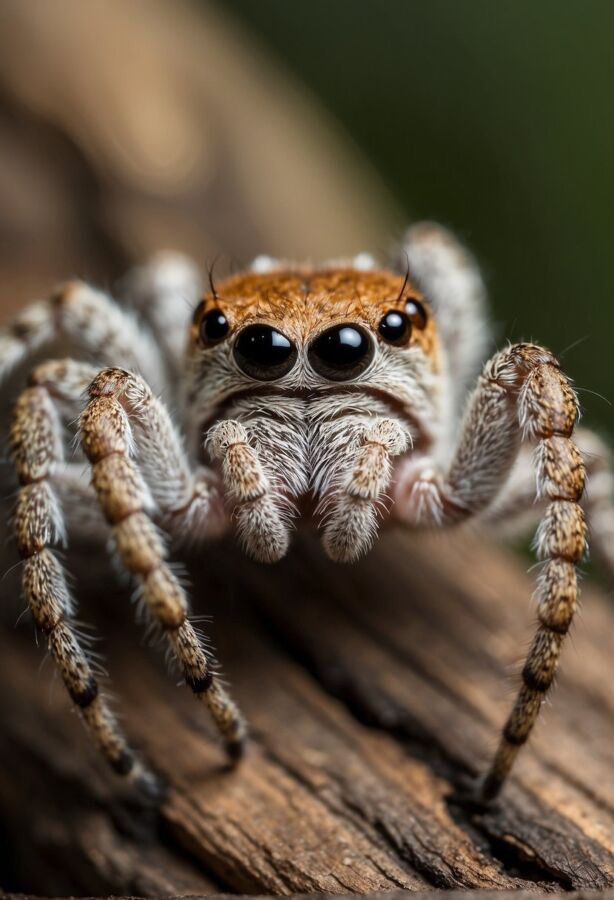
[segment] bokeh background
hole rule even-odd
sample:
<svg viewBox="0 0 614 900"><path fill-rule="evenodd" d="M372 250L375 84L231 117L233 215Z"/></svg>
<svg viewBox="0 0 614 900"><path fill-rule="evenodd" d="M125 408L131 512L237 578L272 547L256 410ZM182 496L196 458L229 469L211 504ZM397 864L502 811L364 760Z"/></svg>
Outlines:
<svg viewBox="0 0 614 900"><path fill-rule="evenodd" d="M498 338L533 338L564 354L566 366L576 380L589 420L614 433L613 413L608 403L589 391L614 401L614 243L614 52L614 5L608 0L505 0L495 3L490 0L385 0L312 0L308 3L288 3L283 0L232 0L227 5L335 115L379 173L406 218L434 218L451 226L470 244L482 262L490 290Z"/></svg>
<svg viewBox="0 0 614 900"><path fill-rule="evenodd" d="M368 249L384 254L406 222L425 217L440 220L458 232L481 260L491 296L496 340L532 338L560 353L579 388L588 421L611 433L614 371L611 361L614 273L611 214L614 198L614 118L612 113L614 6L610 0L501 0L385 0L308 0L175 0L53 0L46 4L0 0L0 300L4 316L63 277L79 275L110 286L126 266L164 245L189 251L203 264L217 257L222 268L240 264L259 252L314 258Z"/></svg>

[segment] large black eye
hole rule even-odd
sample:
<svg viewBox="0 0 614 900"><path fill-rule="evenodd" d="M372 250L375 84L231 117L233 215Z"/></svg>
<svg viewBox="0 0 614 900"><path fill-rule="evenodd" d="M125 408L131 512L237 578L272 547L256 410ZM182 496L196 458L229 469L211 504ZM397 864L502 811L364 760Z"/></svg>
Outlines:
<svg viewBox="0 0 614 900"><path fill-rule="evenodd" d="M289 372L293 367L296 361L297 355L296 346L284 335L269 325L254 325L246 328L240 333L234 347L234 353L235 359L240 369L253 378L266 381L274 380Z"/></svg>
<svg viewBox="0 0 614 900"><path fill-rule="evenodd" d="M368 334L361 328L352 324L342 324L331 327L324 332L309 347L309 360L315 371L329 380L338 381L350 380L364 371L372 360L374 351L373 343Z"/></svg>
<svg viewBox="0 0 614 900"><path fill-rule="evenodd" d="M227 335L229 331L229 325L228 321L223 313L220 309L212 309L202 317L200 324L200 337L203 344L208 345L216 343L224 339Z"/></svg>
<svg viewBox="0 0 614 900"><path fill-rule="evenodd" d="M411 335L411 324L409 318L405 313L392 310L385 314L380 323L378 329L381 336L388 342L397 345L402 345L407 343Z"/></svg>
<svg viewBox="0 0 614 900"><path fill-rule="evenodd" d="M413 326L421 330L425 329L428 319L426 309L420 301L412 298L406 301L405 311Z"/></svg>

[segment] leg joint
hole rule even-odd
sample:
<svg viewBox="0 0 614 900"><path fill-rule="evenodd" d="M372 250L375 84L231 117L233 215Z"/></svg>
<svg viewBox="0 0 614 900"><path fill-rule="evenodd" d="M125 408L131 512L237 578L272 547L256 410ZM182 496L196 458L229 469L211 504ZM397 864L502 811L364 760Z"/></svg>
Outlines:
<svg viewBox="0 0 614 900"><path fill-rule="evenodd" d="M522 672L522 677L525 685L530 689L538 693L546 693L553 681L553 676L549 672L540 677L529 665L525 665Z"/></svg>
<svg viewBox="0 0 614 900"><path fill-rule="evenodd" d="M99 691L98 685L94 677L90 675L86 683L83 687L68 686L69 693L75 704L84 710L91 705L98 695Z"/></svg>
<svg viewBox="0 0 614 900"><path fill-rule="evenodd" d="M504 741L513 746L522 746L528 740L528 733L519 733L512 728L509 722L504 729L503 734Z"/></svg>
<svg viewBox="0 0 614 900"><path fill-rule="evenodd" d="M211 688L213 683L214 677L211 671L207 670L203 676L196 676L186 673L185 678L188 685L195 694L207 693Z"/></svg>
<svg viewBox="0 0 614 900"><path fill-rule="evenodd" d="M129 750L125 749L117 755L109 758L109 762L113 770L120 776L126 776L132 771L135 761L134 755Z"/></svg>

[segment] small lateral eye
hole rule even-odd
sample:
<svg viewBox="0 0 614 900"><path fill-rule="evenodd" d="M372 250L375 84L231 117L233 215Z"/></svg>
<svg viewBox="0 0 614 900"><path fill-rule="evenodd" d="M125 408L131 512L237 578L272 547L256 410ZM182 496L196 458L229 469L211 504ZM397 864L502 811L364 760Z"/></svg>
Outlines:
<svg viewBox="0 0 614 900"><path fill-rule="evenodd" d="M220 342L228 335L230 328L228 321L223 313L219 308L215 308L206 313L201 319L199 329L199 334L201 341L204 345L211 345Z"/></svg>
<svg viewBox="0 0 614 900"><path fill-rule="evenodd" d="M413 327L423 330L426 326L428 319L426 310L423 304L416 299L412 298L406 302L405 311L410 320Z"/></svg>
<svg viewBox="0 0 614 900"><path fill-rule="evenodd" d="M380 335L386 342L397 345L402 345L407 343L411 335L412 326L409 317L405 313L392 310L385 314L380 323L378 329Z"/></svg>

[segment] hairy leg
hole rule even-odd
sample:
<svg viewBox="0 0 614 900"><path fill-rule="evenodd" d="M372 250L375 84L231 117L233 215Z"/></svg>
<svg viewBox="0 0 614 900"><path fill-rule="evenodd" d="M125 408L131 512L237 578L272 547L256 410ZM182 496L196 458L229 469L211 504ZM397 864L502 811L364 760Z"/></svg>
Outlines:
<svg viewBox="0 0 614 900"><path fill-rule="evenodd" d="M145 478L149 482L155 500L157 521L177 536L183 536L188 543L191 538L201 540L225 530L226 523L212 472L203 468L193 470L184 452L182 441L163 404L146 387L145 394L150 400L147 417L140 416L139 397L135 395L132 416L133 427L139 436L140 465ZM67 424L75 425L84 405L87 388L100 371L100 366L71 359L46 361L35 368L30 376L30 382L45 388L53 402L61 419ZM54 487L62 500L67 518L86 526L87 531L100 531L100 523L104 522L89 476L87 461L82 456L82 460L55 466L52 477ZM72 452L75 457L81 457L79 445L73 443ZM70 442L74 435L67 430L63 441Z"/></svg>
<svg viewBox="0 0 614 900"><path fill-rule="evenodd" d="M533 345L519 344L495 355L485 367L464 416L456 449L448 472L428 471L424 461L401 468L396 488L396 516L415 525L421 521L434 525L450 525L481 513L493 501L511 471L523 436L537 442L536 456L537 493L548 502L536 536L538 558L544 562L537 589L539 625L522 670L523 683L502 735L499 748L480 790L484 800L496 796L533 727L546 694L553 681L563 642L575 612L578 591L575 567L586 550L586 529L580 501L584 487L584 467L581 455L571 438L579 410L575 394L551 353ZM429 496L429 503L420 505L419 498Z"/></svg>
<svg viewBox="0 0 614 900"><path fill-rule="evenodd" d="M586 475L586 487L581 502L586 515L591 553L610 577L614 578L614 480L609 449L599 436L586 428L577 428L574 436L584 464ZM525 444L521 449L510 478L491 507L486 509L479 520L490 528L494 527L502 537L510 538L524 533L536 526L544 514L547 500L537 494L535 466L535 447Z"/></svg>
<svg viewBox="0 0 614 900"><path fill-rule="evenodd" d="M74 281L60 286L49 299L26 307L8 327L0 332L0 383L15 368L44 347L59 342L68 342L73 353L83 352L91 355L106 365L118 362L142 372L151 384L160 389L163 385L163 362L150 332L139 323L134 316L119 307L110 297L82 282Z"/></svg>
<svg viewBox="0 0 614 900"><path fill-rule="evenodd" d="M63 512L53 480L64 461L61 419L56 403L49 390L46 375L40 371L34 373L31 386L22 392L17 402L10 434L11 450L20 485L15 509L14 528L19 552L23 560L22 582L24 593L36 625L47 637L50 651L56 662L68 692L93 740L114 770L147 791L155 789L155 781L131 751L100 687L91 661L74 621L75 603L69 589L65 572L52 548L66 539ZM84 374L89 375L89 367L85 367Z"/></svg>
<svg viewBox="0 0 614 900"><path fill-rule="evenodd" d="M200 273L192 260L177 252L162 252L155 256L144 266L138 267L128 274L120 287L128 302L138 309L144 320L150 324L155 335L158 346L162 348L174 376L178 378L181 373L190 321L202 293L202 283Z"/></svg>
<svg viewBox="0 0 614 900"><path fill-rule="evenodd" d="M365 553L373 543L378 530L378 516L385 507L392 474L391 459L405 451L412 443L412 436L405 422L390 416L388 405L374 397L364 397L342 391L327 390L312 399L306 412L310 487L317 504L316 515L321 517L324 548L329 556L338 561L353 561Z"/></svg>
<svg viewBox="0 0 614 900"><path fill-rule="evenodd" d="M216 674L214 661L188 617L188 596L168 563L166 543L152 520L157 491L166 510L171 509L171 489L178 492L178 503L187 506L200 503L207 509L208 498L205 486L195 495L180 444L166 410L142 379L120 369L106 369L99 373L88 388L89 401L80 419L81 440L84 451L92 466L93 483L99 503L111 528L118 555L129 573L135 577L140 586L144 606L154 622L160 626L191 690L207 706L232 758L237 758L242 752L245 735L245 721ZM135 458L136 453L151 477L157 470L167 483L150 491ZM175 513L182 512L178 504Z"/></svg>

